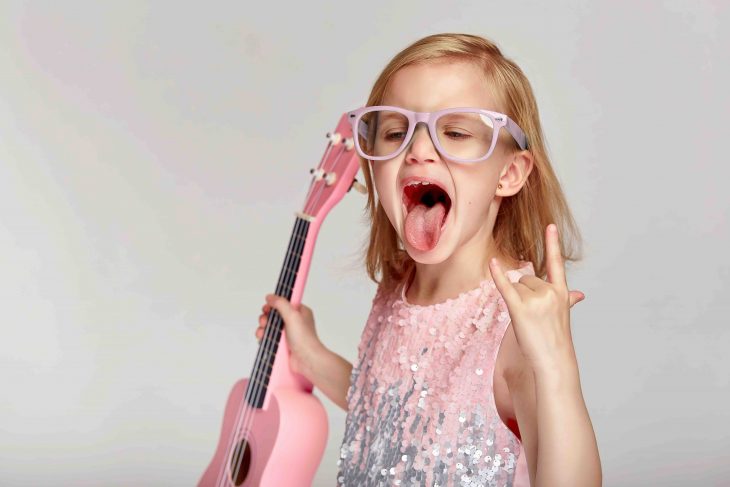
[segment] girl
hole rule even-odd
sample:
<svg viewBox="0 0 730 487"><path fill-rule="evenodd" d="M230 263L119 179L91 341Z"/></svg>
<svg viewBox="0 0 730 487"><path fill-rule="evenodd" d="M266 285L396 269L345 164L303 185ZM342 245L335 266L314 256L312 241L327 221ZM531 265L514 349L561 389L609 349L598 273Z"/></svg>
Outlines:
<svg viewBox="0 0 730 487"><path fill-rule="evenodd" d="M602 475L594 432L584 403L570 330L569 309L585 297L580 291L568 291L563 260L579 261L557 232L580 237L548 158L532 88L520 68L485 38L460 34L440 34L420 39L395 56L376 80L366 107L349 113L369 194L367 203L372 227L365 261L368 274L378 285L358 349L355 367L318 341L312 310L304 305L295 310L283 296L267 295L256 334L260 340L272 306L284 319L293 370L306 376L323 393L348 412L339 462L338 485L600 486Z"/></svg>

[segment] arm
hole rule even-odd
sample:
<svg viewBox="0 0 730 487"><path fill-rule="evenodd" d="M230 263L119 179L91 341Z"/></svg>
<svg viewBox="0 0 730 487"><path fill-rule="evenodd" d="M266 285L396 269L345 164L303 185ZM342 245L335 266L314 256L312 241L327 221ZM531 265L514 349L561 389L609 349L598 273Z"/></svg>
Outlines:
<svg viewBox="0 0 730 487"><path fill-rule="evenodd" d="M350 383L350 378L353 365L345 359L327 348L319 342L303 359L303 375L325 394L332 401L347 412L348 406L346 398Z"/></svg>
<svg viewBox="0 0 730 487"><path fill-rule="evenodd" d="M256 337L260 340L263 336L268 317L272 307L276 309L284 320L287 342L291 353L290 358L290 367L292 371L300 373L337 405L347 411L348 407L346 398L350 383L350 377L353 366L348 361L325 347L316 335L313 311L307 306L301 303L297 309L293 308L286 298L272 294L266 294L266 303L262 308L262 313L259 317L259 326L256 332Z"/></svg>
<svg viewBox="0 0 730 487"><path fill-rule="evenodd" d="M496 257L490 260L494 281L505 302L512 320L511 327L518 345L511 367L506 366L504 376L508 383L518 425L525 424L524 440L533 459L527 458L532 487L575 486L600 486L602 482L601 464L595 437L582 394L577 363L570 330L570 308L586 296L580 291L569 290L567 283L557 227L552 223L547 225L545 237L547 281L532 275L523 275L513 282L502 270Z"/></svg>
<svg viewBox="0 0 730 487"><path fill-rule="evenodd" d="M530 474L530 485L534 487L561 486L602 486L602 474L597 443L581 390L576 357L572 355L566 357L549 370L535 370L522 358L517 360L516 365L504 372L511 395Z"/></svg>

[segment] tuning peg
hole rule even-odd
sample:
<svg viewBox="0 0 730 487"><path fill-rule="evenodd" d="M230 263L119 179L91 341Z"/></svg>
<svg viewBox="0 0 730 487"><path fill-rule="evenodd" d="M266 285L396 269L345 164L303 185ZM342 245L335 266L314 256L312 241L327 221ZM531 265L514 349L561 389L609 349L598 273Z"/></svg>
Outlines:
<svg viewBox="0 0 730 487"><path fill-rule="evenodd" d="M353 179L353 181L348 191L354 187L356 190L362 194L367 194L367 187L357 181L357 179Z"/></svg>
<svg viewBox="0 0 730 487"><path fill-rule="evenodd" d="M340 141L342 139L342 135L340 133L336 132L327 132L326 136L330 141L332 145L337 145Z"/></svg>
<svg viewBox="0 0 730 487"><path fill-rule="evenodd" d="M317 181L321 180L323 177L325 172L322 168L318 168L316 169L312 168L311 170L310 168L310 174L313 174L314 179Z"/></svg>

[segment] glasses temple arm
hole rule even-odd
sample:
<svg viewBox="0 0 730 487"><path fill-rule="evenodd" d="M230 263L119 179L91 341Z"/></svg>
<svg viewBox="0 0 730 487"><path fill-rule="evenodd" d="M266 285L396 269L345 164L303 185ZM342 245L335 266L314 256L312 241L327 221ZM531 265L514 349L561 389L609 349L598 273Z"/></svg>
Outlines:
<svg viewBox="0 0 730 487"><path fill-rule="evenodd" d="M507 117L506 120L506 128L508 132L512 135L519 145L521 149L525 150L528 148L527 143L526 136L522 130L511 118Z"/></svg>

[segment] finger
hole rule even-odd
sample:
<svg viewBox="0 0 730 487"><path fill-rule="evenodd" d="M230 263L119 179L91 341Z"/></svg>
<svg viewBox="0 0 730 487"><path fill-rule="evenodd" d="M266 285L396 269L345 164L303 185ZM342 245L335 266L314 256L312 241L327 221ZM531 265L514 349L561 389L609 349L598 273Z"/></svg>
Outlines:
<svg viewBox="0 0 730 487"><path fill-rule="evenodd" d="M269 294L266 298L267 303L273 308L271 309L276 309L286 323L289 319L293 310L289 302L286 298L277 295Z"/></svg>
<svg viewBox="0 0 730 487"><path fill-rule="evenodd" d="M570 307L585 299L585 295L580 291L575 291L571 290L569 293L570 303Z"/></svg>
<svg viewBox="0 0 730 487"><path fill-rule="evenodd" d="M495 285L509 307L510 303L521 303L521 298L517 290L513 286L511 282L504 273L496 257L490 260L490 269Z"/></svg>
<svg viewBox="0 0 730 487"><path fill-rule="evenodd" d="M524 285L524 286L532 291L538 291L541 286L547 285L545 281L537 276L531 275L522 275L516 283L513 283L514 287L519 290L518 284Z"/></svg>
<svg viewBox="0 0 730 487"><path fill-rule="evenodd" d="M546 257L547 277L549 282L567 288L567 284L564 271L564 264L561 252L560 243L560 239L556 225L551 223L546 227Z"/></svg>

